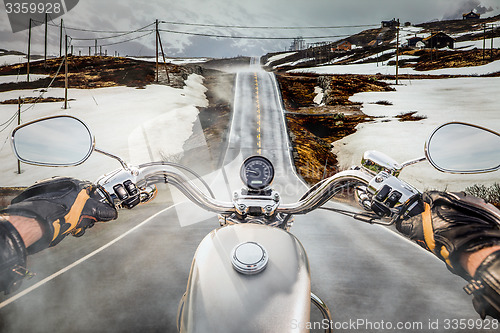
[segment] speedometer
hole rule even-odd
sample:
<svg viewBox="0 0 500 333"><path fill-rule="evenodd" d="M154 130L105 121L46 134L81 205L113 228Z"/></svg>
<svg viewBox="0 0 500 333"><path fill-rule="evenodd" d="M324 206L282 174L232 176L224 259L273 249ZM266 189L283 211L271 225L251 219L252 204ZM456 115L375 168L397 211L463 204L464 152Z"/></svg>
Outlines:
<svg viewBox="0 0 500 333"><path fill-rule="evenodd" d="M248 188L255 190L261 190L269 186L272 182L274 178L274 168L272 164L268 159L261 156L253 156L248 158L244 161L240 171L240 176L242 180Z"/></svg>

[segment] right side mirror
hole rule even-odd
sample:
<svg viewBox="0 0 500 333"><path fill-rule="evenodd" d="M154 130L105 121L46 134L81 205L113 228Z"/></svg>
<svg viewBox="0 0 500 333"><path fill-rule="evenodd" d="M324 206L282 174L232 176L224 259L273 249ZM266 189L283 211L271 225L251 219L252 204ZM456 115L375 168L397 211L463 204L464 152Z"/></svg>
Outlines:
<svg viewBox="0 0 500 333"><path fill-rule="evenodd" d="M477 126L469 124L457 122L452 122L440 126L431 134L425 145L425 154L430 163L439 171L451 173L478 173L491 172L500 169L500 135L493 131Z"/></svg>

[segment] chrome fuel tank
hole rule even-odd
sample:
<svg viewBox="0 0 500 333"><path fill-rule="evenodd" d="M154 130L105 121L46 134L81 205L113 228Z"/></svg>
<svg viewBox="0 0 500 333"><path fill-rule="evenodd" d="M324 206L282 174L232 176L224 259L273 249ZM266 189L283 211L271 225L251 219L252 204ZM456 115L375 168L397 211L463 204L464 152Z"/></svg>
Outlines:
<svg viewBox="0 0 500 333"><path fill-rule="evenodd" d="M216 229L206 236L200 244L194 257L186 292L179 305L178 328L182 332L301 332L300 327L304 327L309 320L310 312L310 277L308 259L305 251L295 236L281 229L258 224L236 224Z"/></svg>

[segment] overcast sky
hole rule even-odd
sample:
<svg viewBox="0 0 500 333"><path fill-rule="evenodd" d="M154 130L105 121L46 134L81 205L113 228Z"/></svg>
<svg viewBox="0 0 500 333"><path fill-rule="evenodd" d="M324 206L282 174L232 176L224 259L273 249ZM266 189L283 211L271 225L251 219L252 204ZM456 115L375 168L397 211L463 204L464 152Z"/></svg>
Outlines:
<svg viewBox="0 0 500 333"><path fill-rule="evenodd" d="M152 23L157 19L161 21L203 24L280 27L367 25L379 25L380 21L398 18L403 22L421 23L436 20L461 18L462 14L474 9L486 18L500 14L500 0L302 0L152 0L144 1L124 0L116 1L94 0L80 0L76 7L62 17L67 26L85 29L113 31L127 31L134 30ZM215 57L230 57L238 55L261 55L269 52L282 51L289 47L291 40L259 40L204 37L162 32L161 36L167 56L184 57L200 56ZM314 29L294 30L221 28L178 25L162 23L160 29L188 32L200 34L267 37L324 36L334 36L354 33L370 28ZM0 49L14 50L27 52L28 32L24 31L13 33L4 6L0 11ZM116 51L123 55L145 56L154 54L154 35L152 34L141 39L122 44L102 47L112 54ZM32 52L42 54L44 49L43 26L37 26L32 33ZM49 26L49 54L59 54L59 28ZM67 30L68 35L77 38L91 38L108 36L111 34L92 34L79 31ZM88 54L88 45L94 45L94 41L81 41L73 40L72 44L81 47L74 50L76 55L80 49L83 54ZM118 38L102 40L98 44L111 43L144 34L139 33ZM338 39L333 37L329 39L309 39L305 42L328 41ZM55 18L54 23L59 24L61 18Z"/></svg>

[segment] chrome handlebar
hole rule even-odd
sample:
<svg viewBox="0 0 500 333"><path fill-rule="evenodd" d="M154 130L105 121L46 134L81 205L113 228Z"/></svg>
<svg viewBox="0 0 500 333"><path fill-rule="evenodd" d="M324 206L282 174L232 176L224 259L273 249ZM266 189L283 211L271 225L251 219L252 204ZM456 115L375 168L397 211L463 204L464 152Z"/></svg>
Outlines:
<svg viewBox="0 0 500 333"><path fill-rule="evenodd" d="M148 186L159 183L167 183L173 185L183 193L187 198L200 207L206 210L219 214L225 215L240 212L235 202L226 202L218 200L206 194L183 173L178 167L170 163L149 163L135 168L131 167L127 170L123 169L118 169L98 179L97 184L103 187L111 196L114 202L117 207L122 207L133 208L123 204L124 200L116 195L116 185L131 182L136 185L139 191L139 195L148 189ZM352 184L358 184L367 185L374 175L360 169L361 170L349 170L338 173L313 187L302 199L294 203L277 205L276 212L286 214L305 214L323 205L335 195L341 187L347 183Z"/></svg>

